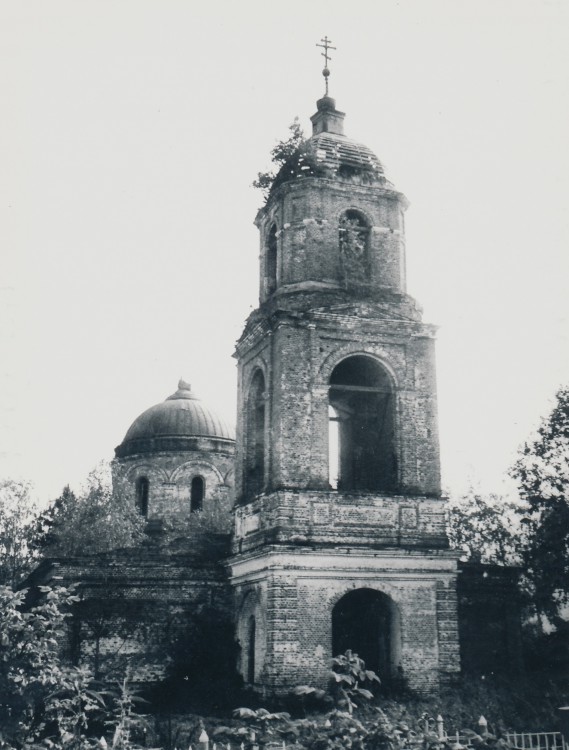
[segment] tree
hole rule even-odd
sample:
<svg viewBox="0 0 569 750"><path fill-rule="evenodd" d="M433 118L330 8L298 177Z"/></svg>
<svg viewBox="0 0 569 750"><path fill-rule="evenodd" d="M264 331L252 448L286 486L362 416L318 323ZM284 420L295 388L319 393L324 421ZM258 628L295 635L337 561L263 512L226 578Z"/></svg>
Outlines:
<svg viewBox="0 0 569 750"><path fill-rule="evenodd" d="M30 741L40 729L48 696L62 681L64 668L60 658L61 642L64 637L69 608L74 600L72 594L65 588L43 589L43 598L38 605L28 610L23 607L27 591L14 592L8 587L0 587L0 743L15 741L19 743Z"/></svg>
<svg viewBox="0 0 569 750"><path fill-rule="evenodd" d="M65 520L72 513L78 502L77 496L73 492L67 484L63 490L61 495L45 510L37 517L31 542L35 549L43 553L57 548Z"/></svg>
<svg viewBox="0 0 569 750"><path fill-rule="evenodd" d="M15 586L29 572L35 561L35 556L32 543L33 531L38 512L37 505L30 495L31 484L24 482L6 479L0 481L0 584Z"/></svg>
<svg viewBox="0 0 569 750"><path fill-rule="evenodd" d="M296 176L303 171L311 173L310 165L304 162L305 148L304 150L305 139L303 131L298 119L297 117L288 128L290 134L287 139L279 141L271 151L271 159L276 168L270 171L258 173L257 179L253 183L253 187L261 189L266 199L276 184L276 179L282 168L286 167L286 173Z"/></svg>
<svg viewBox="0 0 569 750"><path fill-rule="evenodd" d="M142 538L144 523L144 519L137 511L132 500L119 493L113 493L108 466L103 462L90 473L84 490L76 495L66 486L62 493L40 517L36 529L35 543L43 555L50 556L73 556L83 554L91 554L134 545Z"/></svg>
<svg viewBox="0 0 569 750"><path fill-rule="evenodd" d="M463 551L467 560L474 562L513 565L520 564L525 538L519 519L519 507L502 497L492 494L486 498L471 488L468 493L457 500L452 500L448 506L447 530L451 548Z"/></svg>
<svg viewBox="0 0 569 750"><path fill-rule="evenodd" d="M533 599L538 612L546 615L551 622L561 624L560 612L569 602L569 387L563 387L556 394L554 407L549 415L542 421L535 438L525 443L511 473L518 484L520 496L527 504L524 521L528 530L528 545L523 557L533 592Z"/></svg>
<svg viewBox="0 0 569 750"><path fill-rule="evenodd" d="M72 591L63 587L40 587L35 606L25 606L31 592L24 590L16 592L5 586L0 586L0 748L11 750L18 748L49 748L53 750L99 750L107 745L100 741L106 725L115 750L136 750L140 747L132 741L131 732L141 725L141 718L133 713L135 697L124 678L117 694L97 691L92 674L87 668L69 665L65 657L65 646L73 606L79 601Z"/></svg>

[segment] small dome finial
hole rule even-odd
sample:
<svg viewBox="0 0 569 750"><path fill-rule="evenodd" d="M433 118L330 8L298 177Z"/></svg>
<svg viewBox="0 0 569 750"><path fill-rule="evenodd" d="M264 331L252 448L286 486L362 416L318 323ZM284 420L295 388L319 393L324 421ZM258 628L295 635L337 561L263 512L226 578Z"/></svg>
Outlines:
<svg viewBox="0 0 569 750"><path fill-rule="evenodd" d="M316 46L324 49L324 52L320 54L325 58L325 66L322 72L325 80L325 97L329 96L328 95L328 79L330 75L330 71L328 65L328 63L331 58L328 53L328 50L336 50L336 48L331 45L331 39L330 41L326 35L321 41L322 43L317 43Z"/></svg>
<svg viewBox="0 0 569 750"><path fill-rule="evenodd" d="M199 400L195 393L193 392L189 383L182 378L179 379L177 391L166 399L167 400L187 399L192 400Z"/></svg>
<svg viewBox="0 0 569 750"><path fill-rule="evenodd" d="M190 384L182 378L180 378L179 381L178 386L178 390L184 390L191 391L191 384Z"/></svg>

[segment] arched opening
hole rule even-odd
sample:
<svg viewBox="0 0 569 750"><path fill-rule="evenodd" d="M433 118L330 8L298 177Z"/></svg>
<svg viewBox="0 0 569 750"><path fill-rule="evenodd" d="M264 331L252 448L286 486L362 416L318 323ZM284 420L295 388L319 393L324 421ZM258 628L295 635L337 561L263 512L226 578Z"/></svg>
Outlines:
<svg viewBox="0 0 569 750"><path fill-rule="evenodd" d="M394 395L390 378L382 366L373 358L363 355L355 355L344 360L335 367L330 378L329 399L330 414L329 419L329 451L337 450L336 457L330 456L329 479L332 488L347 491L394 491L397 486L397 465L394 439L395 417Z"/></svg>
<svg viewBox="0 0 569 750"><path fill-rule="evenodd" d="M247 682L250 684L254 684L255 680L255 659L256 637L256 622L254 616L250 616L248 623L247 638L247 669L246 673L247 677Z"/></svg>
<svg viewBox="0 0 569 750"><path fill-rule="evenodd" d="M252 380L247 403L247 425L246 448L245 487L247 495L255 494L263 490L264 484L265 462L265 383L263 373L258 369Z"/></svg>
<svg viewBox="0 0 569 750"><path fill-rule="evenodd" d="M332 612L332 646L334 655L342 654L349 649L358 654L365 662L367 668L376 672L382 681L387 680L397 675L400 662L400 620L398 610L392 599L385 594L371 589L362 588L351 591L342 597L335 605Z"/></svg>
<svg viewBox="0 0 569 750"><path fill-rule="evenodd" d="M266 250L266 267L265 271L266 275L266 290L268 296L276 290L277 284L277 227L273 224L268 234Z"/></svg>
<svg viewBox="0 0 569 750"><path fill-rule="evenodd" d="M200 476L196 476L191 479L190 502L190 506L191 512L201 511L203 507L203 502L205 494L205 484L204 479Z"/></svg>
<svg viewBox="0 0 569 750"><path fill-rule="evenodd" d="M148 515L149 483L149 481L147 477L139 477L136 481L136 505L141 515L145 517Z"/></svg>
<svg viewBox="0 0 569 750"><path fill-rule="evenodd" d="M355 210L348 210L341 216L339 224L339 240L341 267L344 283L349 287L354 285L358 286L369 284L370 265L369 252L369 244L370 228L364 216Z"/></svg>

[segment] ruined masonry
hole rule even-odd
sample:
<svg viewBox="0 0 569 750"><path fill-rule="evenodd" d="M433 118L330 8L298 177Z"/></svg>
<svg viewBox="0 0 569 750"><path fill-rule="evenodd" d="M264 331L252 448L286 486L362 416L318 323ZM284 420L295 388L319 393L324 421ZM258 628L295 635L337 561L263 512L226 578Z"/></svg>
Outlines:
<svg viewBox="0 0 569 750"><path fill-rule="evenodd" d="M495 665L493 642L507 654L515 627L502 625L499 602L514 588L504 575L491 578L482 569L463 569L457 603L457 553L449 551L445 528L445 500L441 495L434 346L435 328L422 322L421 310L406 291L404 216L408 201L387 179L381 163L371 151L343 134L344 115L328 95L318 101L311 136L281 168L255 221L260 233L260 305L250 316L237 346L238 399L236 435L182 380L173 395L139 415L116 450L113 481L117 492L130 497L146 520L147 538L140 548L43 562L34 577L39 584L56 577L79 584L81 595L74 622L72 652L76 661L94 663L99 673L110 667L118 654L138 657L135 679L160 679L169 660L168 640L200 616L206 630L218 620L234 621L239 650L238 667L244 681L264 693L284 692L299 684L326 686L332 656L352 648L388 683L403 678L415 691L430 693L459 675L461 659L475 671L487 653L487 669ZM490 599L495 602L494 629L483 635Z"/></svg>
<svg viewBox="0 0 569 750"><path fill-rule="evenodd" d="M319 99L311 136L304 149L282 167L256 220L260 233L260 307L250 316L236 350L238 362L238 415L236 453L236 512L230 565L244 678L276 692L306 682L325 684L331 657L350 647L386 680L404 676L412 688L428 692L457 674L460 669L456 594L457 562L445 535L445 500L441 497L433 327L422 323L420 309L406 292L404 214L408 202L386 178L381 163L369 149L343 134L344 114L336 109L333 98Z"/></svg>

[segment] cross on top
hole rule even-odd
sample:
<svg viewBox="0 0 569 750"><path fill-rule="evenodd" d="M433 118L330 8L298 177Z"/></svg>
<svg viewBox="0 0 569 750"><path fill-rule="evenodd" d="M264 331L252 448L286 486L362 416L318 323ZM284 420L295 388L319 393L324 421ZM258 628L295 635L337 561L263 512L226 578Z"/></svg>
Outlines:
<svg viewBox="0 0 569 750"><path fill-rule="evenodd" d="M330 74L328 67L328 63L331 58L328 53L328 50L335 50L336 48L331 45L331 39L330 41L326 35L321 41L323 43L317 43L316 46L325 49L321 54L325 59L325 66L322 73L325 79L325 95L328 96L328 78Z"/></svg>

